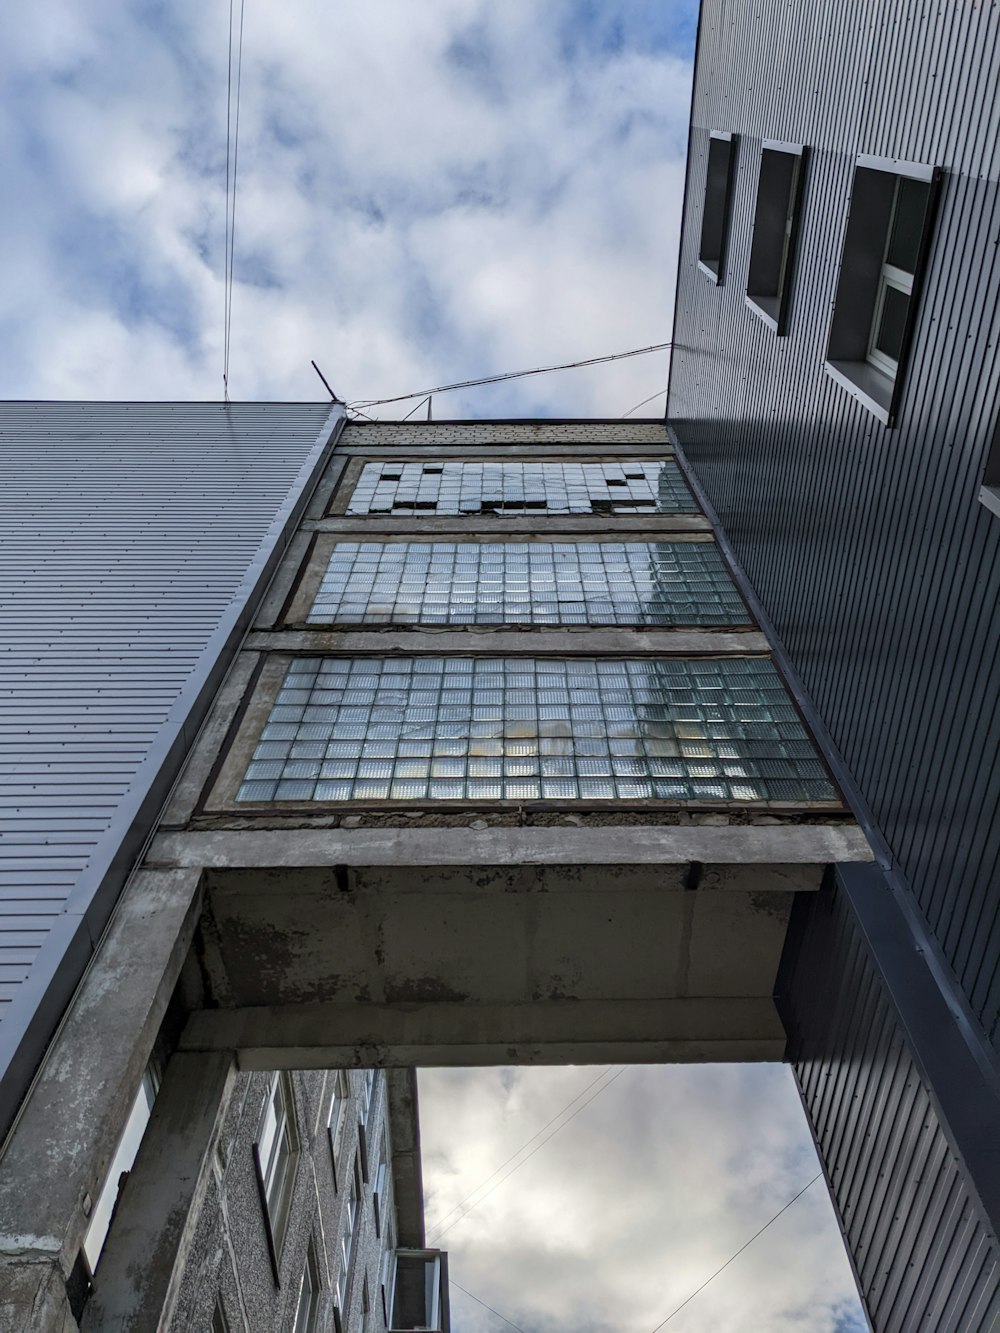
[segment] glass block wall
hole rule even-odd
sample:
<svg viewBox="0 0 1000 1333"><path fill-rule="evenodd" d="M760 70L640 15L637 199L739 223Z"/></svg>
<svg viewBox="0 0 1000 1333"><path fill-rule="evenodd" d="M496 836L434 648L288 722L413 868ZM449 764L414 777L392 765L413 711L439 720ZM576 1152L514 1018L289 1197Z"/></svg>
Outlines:
<svg viewBox="0 0 1000 1333"><path fill-rule="evenodd" d="M707 542L340 542L334 547L309 616L312 623L533 624L710 626L750 624L747 610L713 543Z"/></svg>
<svg viewBox="0 0 1000 1333"><path fill-rule="evenodd" d="M240 801L595 800L668 800L713 802L836 802L836 795L772 662L764 657L680 659L406 657L402 658L304 658L291 662L237 797Z"/></svg>
<svg viewBox="0 0 1000 1333"><path fill-rule="evenodd" d="M366 462L350 499L347 515L438 516L473 515L490 512L537 514L693 513L698 509L676 462L623 461L567 462L485 462L456 460L443 462Z"/></svg>

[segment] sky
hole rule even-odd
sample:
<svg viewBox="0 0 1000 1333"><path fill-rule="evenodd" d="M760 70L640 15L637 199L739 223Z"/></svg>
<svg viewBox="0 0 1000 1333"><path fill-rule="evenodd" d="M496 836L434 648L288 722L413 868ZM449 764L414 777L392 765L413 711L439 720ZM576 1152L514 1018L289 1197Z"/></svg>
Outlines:
<svg viewBox="0 0 1000 1333"><path fill-rule="evenodd" d="M696 17L696 0L339 0L247 0L236 150L234 102L227 95L230 8L218 0L47 0L20 8L0 42L0 140L6 204L0 214L0 396L5 398L222 399L224 363L227 161L236 180L229 388L233 399L316 400L324 396L310 359L346 400L389 396L483 375L609 354L670 339ZM818 1171L790 1073L780 1066L424 1071L421 1089L429 1231L446 1224L454 1279L527 1333L649 1333ZM843 1333L865 1327L822 1180L666 1326L681 1333ZM665 353L435 398L434 416L621 416L650 396L640 415L662 414L669 362ZM500 1333L511 1326L456 1288L453 1294L454 1333ZM530 1147L460 1209L445 1216L527 1140ZM373 414L402 416L412 403Z"/></svg>

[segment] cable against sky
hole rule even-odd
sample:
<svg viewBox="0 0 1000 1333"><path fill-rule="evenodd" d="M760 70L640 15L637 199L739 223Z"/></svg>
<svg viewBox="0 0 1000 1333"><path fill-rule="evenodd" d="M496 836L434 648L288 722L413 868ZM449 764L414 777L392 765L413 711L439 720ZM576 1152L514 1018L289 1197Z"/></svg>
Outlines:
<svg viewBox="0 0 1000 1333"><path fill-rule="evenodd" d="M780 1209L739 1249L663 1320L650 1333L658 1333L688 1304L716 1278L808 1190L820 1177L822 1173L818 1173Z"/></svg>
<svg viewBox="0 0 1000 1333"><path fill-rule="evenodd" d="M229 13L229 36L227 90L225 249L224 262L224 365L223 369L224 401L228 404L230 400L228 390L231 341L234 253L241 82L245 1L240 0L240 10L236 70L235 115L233 93L233 22L234 0L230 0Z"/></svg>
<svg viewBox="0 0 1000 1333"><path fill-rule="evenodd" d="M503 1176L462 1214L446 1226L435 1232L435 1240L439 1240L456 1225L463 1220L491 1194L522 1167L584 1109L626 1072L627 1066L623 1066L597 1091L572 1112L572 1114L508 1172Z"/></svg>
<svg viewBox="0 0 1000 1333"><path fill-rule="evenodd" d="M499 1172L516 1158L562 1116L593 1087L610 1073L614 1066L608 1066L583 1088L545 1124L492 1172L437 1221L431 1239L442 1233L441 1229L444 1223L481 1189L492 1181Z"/></svg>
<svg viewBox="0 0 1000 1333"><path fill-rule="evenodd" d="M668 349L673 345L670 341L644 347L563 363L517 371L505 372L384 398L368 399L361 398L349 401L346 405L352 409L362 409L405 401L417 397L421 397L484 385L617 361Z"/></svg>

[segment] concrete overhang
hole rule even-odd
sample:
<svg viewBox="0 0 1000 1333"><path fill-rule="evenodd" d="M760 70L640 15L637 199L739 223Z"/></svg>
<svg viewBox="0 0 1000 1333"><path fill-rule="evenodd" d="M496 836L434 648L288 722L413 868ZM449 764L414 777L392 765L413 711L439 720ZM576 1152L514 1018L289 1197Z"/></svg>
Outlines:
<svg viewBox="0 0 1000 1333"><path fill-rule="evenodd" d="M794 893L815 891L830 863L872 859L867 843L853 823L769 826L707 827L657 826L222 830L159 834L147 863L202 867L205 903L199 944L206 1003L190 1019L182 1044L189 1049L233 1049L244 1068L556 1062L781 1059L785 1036L771 997Z"/></svg>

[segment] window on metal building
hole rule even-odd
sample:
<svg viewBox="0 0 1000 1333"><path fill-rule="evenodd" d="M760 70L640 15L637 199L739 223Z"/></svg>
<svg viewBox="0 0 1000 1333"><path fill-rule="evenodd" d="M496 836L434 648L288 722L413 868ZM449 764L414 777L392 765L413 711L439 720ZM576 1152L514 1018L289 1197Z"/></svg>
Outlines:
<svg viewBox="0 0 1000 1333"><path fill-rule="evenodd" d="M726 252L728 236L737 136L717 131L710 134L698 262L703 272L719 285L724 281Z"/></svg>
<svg viewBox="0 0 1000 1333"><path fill-rule="evenodd" d="M931 166L860 156L857 161L827 352L826 370L885 425L892 426L898 413L930 243L934 207L940 172Z"/></svg>
<svg viewBox="0 0 1000 1333"><path fill-rule="evenodd" d="M794 261L801 206L806 150L803 146L765 141L762 147L747 286L747 303L779 337L787 332Z"/></svg>

